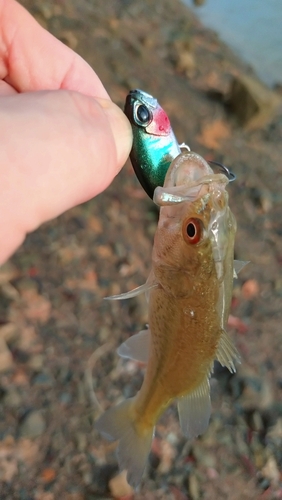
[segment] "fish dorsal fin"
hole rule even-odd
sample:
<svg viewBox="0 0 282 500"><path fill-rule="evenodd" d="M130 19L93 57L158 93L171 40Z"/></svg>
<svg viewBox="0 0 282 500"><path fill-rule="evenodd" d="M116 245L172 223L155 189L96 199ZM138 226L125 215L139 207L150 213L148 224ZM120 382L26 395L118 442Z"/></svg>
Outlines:
<svg viewBox="0 0 282 500"><path fill-rule="evenodd" d="M144 293L148 292L153 288L159 286L155 283L146 283L132 290L131 291L116 295L105 297L104 296L104 300L118 300L129 299L137 296Z"/></svg>
<svg viewBox="0 0 282 500"><path fill-rule="evenodd" d="M210 389L208 375L201 384L190 394L178 398L178 409L180 425L183 433L185 436L191 439L203 434L207 429L211 412Z"/></svg>
<svg viewBox="0 0 282 500"><path fill-rule="evenodd" d="M238 276L239 272L251 261L246 261L234 260L233 275L234 278L238 278Z"/></svg>
<svg viewBox="0 0 282 500"><path fill-rule="evenodd" d="M222 330L220 340L217 348L216 357L217 361L219 361L221 365L227 367L231 373L235 373L236 369L234 363L235 361L240 364L240 355L225 331L226 330Z"/></svg>
<svg viewBox="0 0 282 500"><path fill-rule="evenodd" d="M150 343L151 334L149 329L138 332L139 333L132 336L128 338L125 342L121 344L117 351L118 355L123 358L127 358L146 363L148 362L149 355Z"/></svg>

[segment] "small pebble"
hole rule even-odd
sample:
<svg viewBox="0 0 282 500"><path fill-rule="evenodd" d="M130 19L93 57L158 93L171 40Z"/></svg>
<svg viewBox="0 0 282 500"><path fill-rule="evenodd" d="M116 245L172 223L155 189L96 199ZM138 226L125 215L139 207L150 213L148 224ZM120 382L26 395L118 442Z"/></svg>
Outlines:
<svg viewBox="0 0 282 500"><path fill-rule="evenodd" d="M3 372L8 371L13 368L14 364L13 357L7 345L3 339L0 339L0 372Z"/></svg>
<svg viewBox="0 0 282 500"><path fill-rule="evenodd" d="M32 370L40 372L43 367L44 361L44 356L41 354L36 354L31 356L28 362L28 365Z"/></svg>
<svg viewBox="0 0 282 500"><path fill-rule="evenodd" d="M260 289L258 281L254 279L250 279L243 284L242 289L242 294L245 299L250 299L255 297L258 296Z"/></svg>
<svg viewBox="0 0 282 500"><path fill-rule="evenodd" d="M29 413L28 413L23 422L20 426L20 435L23 437L31 438L35 438L43 434L46 428L46 424L41 412L39 411L33 411Z"/></svg>
<svg viewBox="0 0 282 500"><path fill-rule="evenodd" d="M191 496L192 500L198 500L200 497L200 487L199 482L195 474L190 474L189 479L188 487L190 496Z"/></svg>
<svg viewBox="0 0 282 500"><path fill-rule="evenodd" d="M132 487L128 484L126 477L126 471L124 471L119 474L111 479L109 482L109 488L114 498L118 498L125 497L125 496L129 499L133 498L133 491Z"/></svg>
<svg viewBox="0 0 282 500"><path fill-rule="evenodd" d="M52 386L53 384L53 380L50 375L49 375L46 373L40 373L34 377L32 381L32 382L34 385L45 386Z"/></svg>
<svg viewBox="0 0 282 500"><path fill-rule="evenodd" d="M20 394L16 389L11 387L8 391L4 398L4 404L9 408L16 408L20 407L23 403L23 400Z"/></svg>
<svg viewBox="0 0 282 500"><path fill-rule="evenodd" d="M279 481L280 477L280 472L275 459L273 456L270 456L267 461L264 467L262 468L261 472L262 474L265 478L270 480L273 484L277 485Z"/></svg>

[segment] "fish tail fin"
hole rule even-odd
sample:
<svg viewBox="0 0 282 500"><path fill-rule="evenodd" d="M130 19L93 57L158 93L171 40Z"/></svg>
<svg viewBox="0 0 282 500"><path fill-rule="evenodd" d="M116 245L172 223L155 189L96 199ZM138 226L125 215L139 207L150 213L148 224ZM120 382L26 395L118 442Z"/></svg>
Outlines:
<svg viewBox="0 0 282 500"><path fill-rule="evenodd" d="M136 488L140 482L150 450L154 429L153 427L144 432L140 433L136 428L132 414L132 407L135 398L130 398L118 405L106 411L95 423L95 427L102 435L108 439L120 441L117 450L117 455L120 471L127 469L127 481L132 487Z"/></svg>

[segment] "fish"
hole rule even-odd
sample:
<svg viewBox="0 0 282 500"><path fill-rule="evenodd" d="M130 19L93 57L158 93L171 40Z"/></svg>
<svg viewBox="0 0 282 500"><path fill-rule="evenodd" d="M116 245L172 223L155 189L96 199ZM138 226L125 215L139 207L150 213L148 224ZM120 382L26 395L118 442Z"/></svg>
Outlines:
<svg viewBox="0 0 282 500"><path fill-rule="evenodd" d="M161 415L173 401L177 402L180 426L184 435L190 440L204 433L208 427L211 411L210 386L209 382L215 359L234 373L235 363L240 362L239 354L229 337L226 330L232 295L233 278L246 263L234 260L234 242L236 230L236 222L229 206L227 188L229 181L227 173L215 173L207 162L197 153L184 151L172 161L166 174L164 184L155 188L153 199L160 208L159 220L155 235L152 256L152 268L146 283L132 291L107 298L113 300L122 300L146 293L148 304L148 328L127 339L117 350L121 357L140 361L147 364L142 387L136 395L109 409L100 416L95 425L96 429L107 439L118 440L117 454L120 470L127 470L127 481L134 489L140 483L150 450L156 424Z"/></svg>
<svg viewBox="0 0 282 500"><path fill-rule="evenodd" d="M135 89L130 91L126 99L124 111L132 126L133 138L133 144L130 156L131 162L138 178L143 188L152 199L156 186L163 186L166 173L173 159L177 157L181 151L181 147L178 143L171 126L170 121L166 113L155 98L149 94L139 89Z"/></svg>

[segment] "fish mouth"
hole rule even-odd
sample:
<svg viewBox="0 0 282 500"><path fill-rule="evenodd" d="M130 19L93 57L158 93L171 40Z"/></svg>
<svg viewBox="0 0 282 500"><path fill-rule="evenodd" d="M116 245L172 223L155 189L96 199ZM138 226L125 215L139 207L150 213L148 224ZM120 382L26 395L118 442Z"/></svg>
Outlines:
<svg viewBox="0 0 282 500"><path fill-rule="evenodd" d="M141 103L146 105L154 109L158 106L158 101L152 96L144 91L143 91L139 89L135 89L129 91L128 97L141 102Z"/></svg>

